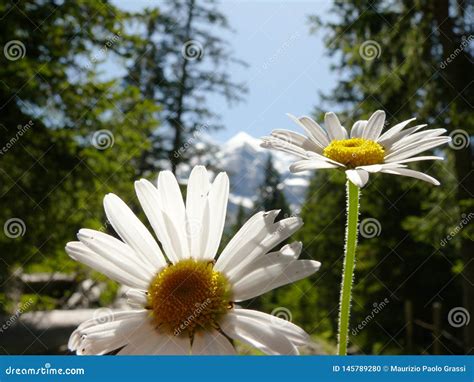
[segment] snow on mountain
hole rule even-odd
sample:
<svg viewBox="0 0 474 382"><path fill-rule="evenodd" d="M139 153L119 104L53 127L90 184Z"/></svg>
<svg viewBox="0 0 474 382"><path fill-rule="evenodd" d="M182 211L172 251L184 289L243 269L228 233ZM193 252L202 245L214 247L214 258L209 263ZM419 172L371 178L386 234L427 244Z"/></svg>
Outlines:
<svg viewBox="0 0 474 382"><path fill-rule="evenodd" d="M249 210L255 209L259 210L258 206L254 206L256 198L256 191L263 181L265 174L264 167L269 154L271 153L274 167L281 175L283 189L293 212L297 213L305 198L305 193L309 182L310 172L294 174L289 173L289 166L296 158L288 154L266 149L260 147L261 140L253 137L244 132L240 132L223 144L212 143L208 138L199 144L212 146L216 152L208 156L201 157L194 163L179 169L179 177L184 180L188 177L191 167L198 164L210 164L222 171L226 171L230 179L230 191L228 212L231 217L235 216L239 204Z"/></svg>

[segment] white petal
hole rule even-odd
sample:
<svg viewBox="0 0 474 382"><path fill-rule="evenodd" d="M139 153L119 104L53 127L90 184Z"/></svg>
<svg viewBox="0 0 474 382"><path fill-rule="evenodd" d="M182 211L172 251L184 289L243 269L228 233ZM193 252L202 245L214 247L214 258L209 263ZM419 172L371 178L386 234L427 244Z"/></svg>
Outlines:
<svg viewBox="0 0 474 382"><path fill-rule="evenodd" d="M167 335L162 335L164 336L159 336L164 338L163 342L159 344L155 350L154 354L167 355L189 355L191 349L190 342L189 338L181 336Z"/></svg>
<svg viewBox="0 0 474 382"><path fill-rule="evenodd" d="M332 163L326 162L328 161L314 159L311 159L307 160L300 160L295 162L290 165L290 171L294 173L310 170L336 168L341 167Z"/></svg>
<svg viewBox="0 0 474 382"><path fill-rule="evenodd" d="M391 174L404 176L416 178L430 183L437 186L440 185L440 182L434 178L421 172L409 169L403 169L405 168L401 169L397 169L383 170L380 172Z"/></svg>
<svg viewBox="0 0 474 382"><path fill-rule="evenodd" d="M101 232L88 229L81 229L77 236L81 242L93 251L112 263L125 270L127 270L137 278L149 280L160 270L158 269L151 268L148 264L143 262L140 258L128 245L117 239L111 236Z"/></svg>
<svg viewBox="0 0 474 382"><path fill-rule="evenodd" d="M139 181L135 182L135 188L138 198L143 209L159 241L160 241L167 256L173 263L178 262L180 258L178 255L179 249L174 248L179 244L172 241L168 233L168 228L164 220L163 214L160 208L160 197L157 188L147 180L143 179Z"/></svg>
<svg viewBox="0 0 474 382"><path fill-rule="evenodd" d="M132 289L127 290L125 294L129 300L129 303L136 305L141 305L139 306L144 307L148 304L147 292L144 290L132 288Z"/></svg>
<svg viewBox="0 0 474 382"><path fill-rule="evenodd" d="M257 269L241 279L230 278L234 284L233 291L235 301L243 301L263 294L278 287L294 282L309 276L319 270L321 263L310 260L298 260L288 263L278 263Z"/></svg>
<svg viewBox="0 0 474 382"><path fill-rule="evenodd" d="M382 135L377 139L377 142L383 145L389 141L390 139L394 137L401 131L411 122L415 120L416 120L416 118L412 118L412 119L407 120L397 124L388 130Z"/></svg>
<svg viewBox="0 0 474 382"><path fill-rule="evenodd" d="M259 321L262 326L266 326L270 325L274 327L288 338L295 344L299 346L306 345L311 342L311 338L303 329L289 321L280 318L276 316L267 314L259 311L247 309L234 309L235 313L239 316L244 316Z"/></svg>
<svg viewBox="0 0 474 382"><path fill-rule="evenodd" d="M163 340L162 336L155 330L150 321L146 322L143 322L137 329L130 338L129 343L122 349L120 351L117 355L148 355L153 354L159 343L161 343Z"/></svg>
<svg viewBox="0 0 474 382"><path fill-rule="evenodd" d="M284 219L270 225L266 225L261 232L259 232L255 238L253 233L249 232L244 240L251 246L246 248L245 251L239 251L238 253L234 253L232 260L223 270L229 279L243 267L255 260L255 259L269 251L281 242L289 237L303 225L302 219L295 217L289 217L291 218ZM263 232L263 239L259 239L261 234Z"/></svg>
<svg viewBox="0 0 474 382"><path fill-rule="evenodd" d="M174 229L179 237L179 249L177 254L180 259L189 258L190 256L187 238L186 235L186 213L184 204L179 185L173 173L169 171L160 171L158 178L158 190L161 210L169 217L174 224ZM175 250L177 250L178 246L175 245Z"/></svg>
<svg viewBox="0 0 474 382"><path fill-rule="evenodd" d="M234 311L227 313L221 323L221 327L226 335L234 339L245 342L268 354L276 354L297 355L298 351L294 344L284 335L269 325L265 326L262 326L259 321L239 314Z"/></svg>
<svg viewBox="0 0 474 382"><path fill-rule="evenodd" d="M84 322L72 333L68 343L69 350L76 351L78 355L93 354L103 354L116 349L126 344L136 328L146 320L147 311L143 310L135 311L113 312L99 316Z"/></svg>
<svg viewBox="0 0 474 382"><path fill-rule="evenodd" d="M298 118L288 113L287 116L304 129L306 133L319 147L324 148L330 143L326 132L322 127L310 118L305 116Z"/></svg>
<svg viewBox="0 0 474 382"><path fill-rule="evenodd" d="M298 259L302 249L302 242L294 242L284 246L278 251L268 253L258 257L252 262L248 264L244 267L240 267L239 271L234 273L233 279L239 280L255 270L263 267L267 267L276 264L287 264Z"/></svg>
<svg viewBox="0 0 474 382"><path fill-rule="evenodd" d="M359 138L362 136L362 132L363 132L368 122L367 120L360 120L356 122L355 122L351 130L350 135L351 133L351 138Z"/></svg>
<svg viewBox="0 0 474 382"><path fill-rule="evenodd" d="M346 170L346 174L348 179L355 185L359 187L364 187L366 183L367 183L369 178L369 174L367 171L360 169L352 169L350 170Z"/></svg>
<svg viewBox="0 0 474 382"><path fill-rule="evenodd" d="M450 141L450 137L432 137L434 138L429 138L421 142L415 142L399 149L391 153L385 157L385 162L397 162L403 159L405 159L422 152L428 150L446 143Z"/></svg>
<svg viewBox="0 0 474 382"><path fill-rule="evenodd" d="M129 207L117 196L113 194L107 194L104 199L104 206L106 214L114 229L124 242L134 249L143 262L150 264L155 270L164 266L166 263L159 247L153 237L144 225L135 215Z"/></svg>
<svg viewBox="0 0 474 382"><path fill-rule="evenodd" d="M229 180L226 173L219 173L213 183L212 187L209 193L210 223L207 247L205 252L200 258L213 259L217 252L220 243L225 222L229 192Z"/></svg>
<svg viewBox="0 0 474 382"><path fill-rule="evenodd" d="M379 137L384 126L385 120L385 111L379 110L372 114L372 115L369 119L367 124L362 132L362 138L373 140L377 140Z"/></svg>
<svg viewBox="0 0 474 382"><path fill-rule="evenodd" d="M258 246L268 233L268 229L273 223L280 210L275 210L275 211L265 212L259 212L251 217L239 230L230 241L219 256L215 265L215 268L219 271L231 270L235 266L241 261L244 254L251 252L254 247Z"/></svg>
<svg viewBox="0 0 474 382"><path fill-rule="evenodd" d="M407 163L416 161L433 160L444 160L444 158L443 157L435 156L422 156L418 157L413 157L395 162L392 163Z"/></svg>
<svg viewBox="0 0 474 382"><path fill-rule="evenodd" d="M272 131L271 136L295 145L300 147L307 151L313 151L321 154L324 148L320 143L315 142L309 138L289 130L278 129Z"/></svg>
<svg viewBox="0 0 474 382"><path fill-rule="evenodd" d="M348 135L346 130L341 124L336 114L332 112L325 113L325 125L330 141L335 140L340 140L347 139Z"/></svg>
<svg viewBox="0 0 474 382"><path fill-rule="evenodd" d="M295 144L287 142L279 138L276 138L272 136L268 136L260 138L262 139L261 147L279 150L280 151L294 155L304 159L308 159L310 151L306 151L306 150L300 147Z"/></svg>
<svg viewBox="0 0 474 382"><path fill-rule="evenodd" d="M197 258L205 251L208 239L205 233L209 231L204 229L208 223L203 221L206 207L208 204L208 195L210 188L209 176L205 167L203 166L195 166L190 175L187 187L186 204L186 228L191 256Z"/></svg>
<svg viewBox="0 0 474 382"><path fill-rule="evenodd" d="M376 173L381 171L384 169L398 168L402 167L406 167L406 165L404 165L397 163L390 163L386 164L385 163L381 164L376 164L374 165L360 166L355 169L359 169L364 170L370 173Z"/></svg>
<svg viewBox="0 0 474 382"><path fill-rule="evenodd" d="M90 267L123 285L143 289L148 289L148 281L144 278L138 278L132 274L128 268L124 269L113 263L91 250L81 242L69 242L66 246L66 251L70 257Z"/></svg>
<svg viewBox="0 0 474 382"><path fill-rule="evenodd" d="M228 339L218 332L213 330L209 332L197 332L194 336L192 347L192 354L201 355L233 355L237 353L234 348Z"/></svg>
<svg viewBox="0 0 474 382"><path fill-rule="evenodd" d="M402 147L411 144L415 142L420 142L420 143L428 138L435 137L439 136L446 132L446 129L430 129L432 130L421 131L404 137L398 141L393 144L390 148L389 152L393 152Z"/></svg>

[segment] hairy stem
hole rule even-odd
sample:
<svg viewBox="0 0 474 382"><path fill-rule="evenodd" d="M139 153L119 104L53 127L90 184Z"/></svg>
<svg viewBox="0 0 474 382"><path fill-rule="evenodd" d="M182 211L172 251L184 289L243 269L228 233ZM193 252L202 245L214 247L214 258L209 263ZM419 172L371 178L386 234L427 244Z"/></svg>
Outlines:
<svg viewBox="0 0 474 382"><path fill-rule="evenodd" d="M351 296L354 272L355 264L355 257L357 244L358 228L359 200L359 188L349 181L347 181L346 189L347 195L347 216L346 237L344 263L341 288L340 299L339 325L338 346L338 355L347 355L347 350L351 301Z"/></svg>

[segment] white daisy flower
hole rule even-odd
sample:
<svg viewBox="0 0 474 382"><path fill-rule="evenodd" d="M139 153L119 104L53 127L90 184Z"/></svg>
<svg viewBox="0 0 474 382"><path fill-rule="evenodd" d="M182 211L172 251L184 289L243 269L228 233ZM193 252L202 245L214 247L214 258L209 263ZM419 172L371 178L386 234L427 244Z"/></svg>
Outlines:
<svg viewBox="0 0 474 382"><path fill-rule="evenodd" d="M165 170L159 174L157 187L143 179L135 183L136 193L143 209L162 247L118 195L108 194L104 199L104 208L108 219L121 240L100 232L82 228L78 234L79 241L67 243L66 250L70 256L130 288L127 294L134 309L100 316L82 323L72 334L68 346L79 354L104 354L117 350L122 354L235 354L231 339L246 343L268 354L298 354L298 347L311 341L308 334L298 326L274 316L253 310L239 308L235 303L256 297L273 289L309 276L319 269L321 263L310 260L297 260L303 246L298 241L284 246L278 251L268 252L274 247L286 239L302 226L301 218L293 217L274 222L279 211L259 212L249 219L215 260L224 227L229 190L229 181L226 173L220 173L211 185L205 167L197 166L192 170L187 187L186 205L183 201L177 180L171 172Z"/></svg>
<svg viewBox="0 0 474 382"><path fill-rule="evenodd" d="M291 115L288 116L304 129L307 136L286 130L273 130L270 137L263 137L262 147L275 149L293 154L301 158L289 167L292 172L320 169L340 169L344 170L349 180L359 187L363 187L368 181L370 173L375 173L379 172L417 178L436 185L440 184L437 180L430 176L421 172L406 168L409 162L428 160L443 160L440 156L414 156L424 151L437 147L450 141L450 137L442 136L446 129L435 129L419 131L428 125L419 125L404 129L415 118L409 119L394 126L382 134L385 121L385 112L380 110L371 115L368 121L364 120L357 121L352 127L350 133L343 127L335 114L331 112L325 114L325 130L311 118L305 116L298 118Z"/></svg>

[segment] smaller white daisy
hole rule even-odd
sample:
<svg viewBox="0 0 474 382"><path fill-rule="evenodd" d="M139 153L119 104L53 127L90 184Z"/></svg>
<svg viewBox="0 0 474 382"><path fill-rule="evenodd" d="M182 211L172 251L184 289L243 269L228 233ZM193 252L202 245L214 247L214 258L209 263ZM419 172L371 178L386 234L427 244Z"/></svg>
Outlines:
<svg viewBox="0 0 474 382"><path fill-rule="evenodd" d="M337 116L331 112L325 114L325 129L309 117L304 116L299 118L289 115L291 119L305 130L307 137L288 130L273 130L271 136L263 137L262 147L275 149L293 154L301 158L289 167L292 172L321 169L339 169L344 170L349 180L359 187L363 187L369 180L369 174L379 172L416 178L436 185L440 184L437 180L430 176L421 172L406 168L409 162L429 160L443 160L440 156L414 156L420 153L449 142L451 138L443 135L446 129L435 129L419 131L428 125L418 125L405 129L415 118L409 119L394 126L382 134L385 121L385 111L378 110L367 120L360 120L355 123L349 133L341 124Z"/></svg>
<svg viewBox="0 0 474 382"><path fill-rule="evenodd" d="M239 308L235 303L253 298L283 285L305 278L318 270L321 263L310 260L298 260L302 247L301 243L295 242L273 252L269 251L294 233L302 224L301 218L293 217L273 222L280 211L260 212L249 219L215 260L224 227L229 191L229 181L226 173L220 173L211 185L206 168L198 166L192 170L188 183L185 205L177 180L171 172L165 170L159 174L157 187L143 179L135 183L138 199L162 247L126 204L117 195L109 194L104 198L105 211L109 221L121 240L101 232L82 228L78 234L79 241L67 243L66 250L70 256L130 288L127 294L134 309L100 316L82 323L71 335L68 347L79 354L104 354L116 351L121 354L236 354L231 339L246 343L268 354L298 354L298 347L311 342L308 334L298 326L274 316L253 310Z"/></svg>

